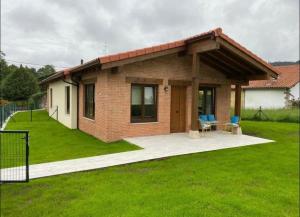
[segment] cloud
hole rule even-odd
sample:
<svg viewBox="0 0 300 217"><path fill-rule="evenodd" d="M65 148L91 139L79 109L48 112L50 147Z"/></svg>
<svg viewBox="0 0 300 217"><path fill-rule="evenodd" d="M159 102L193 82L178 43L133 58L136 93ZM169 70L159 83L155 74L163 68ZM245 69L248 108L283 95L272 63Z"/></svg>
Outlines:
<svg viewBox="0 0 300 217"><path fill-rule="evenodd" d="M136 0L89 0L85 1L77 0L56 0L52 1L40 0L33 0L29 1L17 0L13 1L2 0L2 32L1 37L2 41L1 48L6 54L7 59L10 59L41 64L51 64L59 66L73 66L78 64L81 59L88 60L105 54L129 50L180 39L221 26L224 32L263 58L268 61L285 60L299 60L299 2L295 0L260 0L246 1L234 0L212 1L196 0L192 1L172 0L167 1L155 0L140 1Z"/></svg>

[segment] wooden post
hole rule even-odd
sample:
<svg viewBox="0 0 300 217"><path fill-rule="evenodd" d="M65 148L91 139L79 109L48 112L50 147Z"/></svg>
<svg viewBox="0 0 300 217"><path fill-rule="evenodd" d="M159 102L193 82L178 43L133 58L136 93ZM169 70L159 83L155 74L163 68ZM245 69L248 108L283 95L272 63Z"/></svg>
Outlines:
<svg viewBox="0 0 300 217"><path fill-rule="evenodd" d="M240 116L241 112L241 86L240 84L236 84L235 87L235 109L234 113L236 116Z"/></svg>
<svg viewBox="0 0 300 217"><path fill-rule="evenodd" d="M192 97L191 116L191 131L197 131L199 130L198 115L198 100L199 82L199 72L200 62L199 55L196 53L193 54L192 71Z"/></svg>

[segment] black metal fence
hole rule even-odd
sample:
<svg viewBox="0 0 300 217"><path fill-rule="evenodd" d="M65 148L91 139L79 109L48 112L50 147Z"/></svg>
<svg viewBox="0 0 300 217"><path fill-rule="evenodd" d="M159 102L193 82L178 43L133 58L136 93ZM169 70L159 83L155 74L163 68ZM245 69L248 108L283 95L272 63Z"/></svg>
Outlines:
<svg viewBox="0 0 300 217"><path fill-rule="evenodd" d="M17 110L17 107L15 103L11 103L9 104L5 104L7 105L0 106L0 127L1 129L4 123L8 118L11 115Z"/></svg>
<svg viewBox="0 0 300 217"><path fill-rule="evenodd" d="M13 131L9 130L7 131L0 131L0 172L0 183L9 182L25 182L29 181L29 131Z"/></svg>
<svg viewBox="0 0 300 217"><path fill-rule="evenodd" d="M0 127L1 129L4 124L6 120L7 122L8 117L12 115L14 112L19 111L29 111L42 108L42 104L38 102L37 103L33 102L32 103L27 101L20 101L18 102L13 102L3 105L0 106Z"/></svg>

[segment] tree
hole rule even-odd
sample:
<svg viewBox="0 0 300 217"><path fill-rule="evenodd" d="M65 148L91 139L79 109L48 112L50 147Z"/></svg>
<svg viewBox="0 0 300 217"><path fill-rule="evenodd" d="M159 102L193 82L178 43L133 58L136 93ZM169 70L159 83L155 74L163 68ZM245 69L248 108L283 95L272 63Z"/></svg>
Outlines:
<svg viewBox="0 0 300 217"><path fill-rule="evenodd" d="M0 82L3 81L3 80L6 76L8 73L8 69L7 71L8 66L7 63L4 58L5 54L1 51L0 52Z"/></svg>
<svg viewBox="0 0 300 217"><path fill-rule="evenodd" d="M3 98L9 100L13 101L22 100L28 100L30 96L39 91L39 88L37 80L29 68L25 68L21 65L20 67L15 70L10 72L4 80L2 86L2 92Z"/></svg>
<svg viewBox="0 0 300 217"><path fill-rule="evenodd" d="M53 66L51 65L45 65L45 66L37 70L38 78L40 79L44 79L51 75L55 73L55 70Z"/></svg>

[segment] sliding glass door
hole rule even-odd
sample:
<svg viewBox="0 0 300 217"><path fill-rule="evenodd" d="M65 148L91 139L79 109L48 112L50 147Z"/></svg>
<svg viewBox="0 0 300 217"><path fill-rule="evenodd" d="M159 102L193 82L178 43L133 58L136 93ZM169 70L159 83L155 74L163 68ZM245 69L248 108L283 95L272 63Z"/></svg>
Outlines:
<svg viewBox="0 0 300 217"><path fill-rule="evenodd" d="M199 97L198 112L199 116L201 114L215 114L215 88L211 87L200 87L198 97Z"/></svg>

